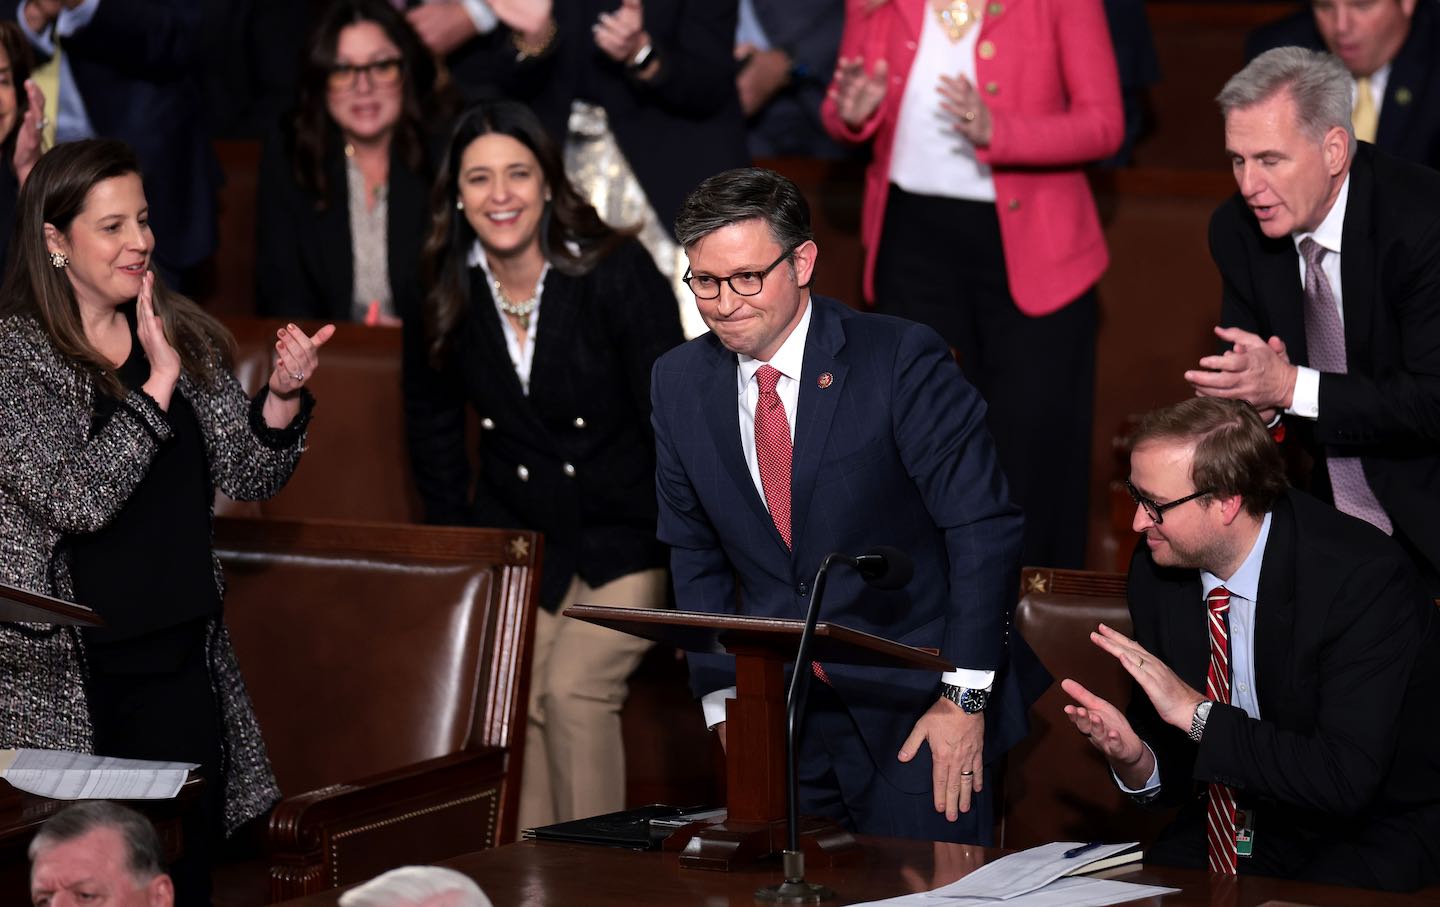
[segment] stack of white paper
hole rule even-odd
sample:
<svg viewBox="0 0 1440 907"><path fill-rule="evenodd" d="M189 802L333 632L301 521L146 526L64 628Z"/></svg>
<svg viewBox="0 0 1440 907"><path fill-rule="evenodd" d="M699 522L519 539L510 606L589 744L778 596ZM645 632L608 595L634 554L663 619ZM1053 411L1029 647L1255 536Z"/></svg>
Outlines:
<svg viewBox="0 0 1440 907"><path fill-rule="evenodd" d="M198 764L122 759L60 751L21 749L17 750L0 750L0 775L14 787L26 792L55 799L168 799L176 796L186 780L189 770L198 768Z"/></svg>

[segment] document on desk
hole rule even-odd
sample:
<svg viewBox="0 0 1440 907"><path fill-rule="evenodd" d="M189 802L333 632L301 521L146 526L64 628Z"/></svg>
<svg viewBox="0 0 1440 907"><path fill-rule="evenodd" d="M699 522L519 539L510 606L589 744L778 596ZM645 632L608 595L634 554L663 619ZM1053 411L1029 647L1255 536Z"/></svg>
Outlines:
<svg viewBox="0 0 1440 907"><path fill-rule="evenodd" d="M1180 889L1107 880L1074 877L1058 879L1036 890L1006 899L983 897L955 897L939 895L938 891L913 894L857 905L853 907L959 907L1090 907L1102 907L1155 897L1179 891Z"/></svg>
<svg viewBox="0 0 1440 907"><path fill-rule="evenodd" d="M0 775L15 788L36 795L65 800L92 799L169 799L177 795L191 770L200 766L190 763L122 759L61 751L30 749L0 750Z"/></svg>
<svg viewBox="0 0 1440 907"><path fill-rule="evenodd" d="M1076 842L1056 842L1013 853L985 865L955 882L931 892L933 896L953 898L966 897L1008 901L1041 888L1062 877L1074 873L1117 854L1137 847L1136 842L1113 844L1084 844Z"/></svg>

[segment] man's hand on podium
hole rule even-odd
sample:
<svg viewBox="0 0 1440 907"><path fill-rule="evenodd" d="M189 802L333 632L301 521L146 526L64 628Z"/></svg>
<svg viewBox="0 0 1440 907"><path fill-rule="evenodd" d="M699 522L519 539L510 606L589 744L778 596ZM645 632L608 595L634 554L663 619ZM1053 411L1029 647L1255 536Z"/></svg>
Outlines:
<svg viewBox="0 0 1440 907"><path fill-rule="evenodd" d="M983 758L984 712L968 714L948 699L940 697L917 722L897 756L901 762L910 762L919 751L922 743L928 741L932 752L934 805L937 812L944 812L948 821L957 821L960 813L969 812L972 794L983 789Z"/></svg>

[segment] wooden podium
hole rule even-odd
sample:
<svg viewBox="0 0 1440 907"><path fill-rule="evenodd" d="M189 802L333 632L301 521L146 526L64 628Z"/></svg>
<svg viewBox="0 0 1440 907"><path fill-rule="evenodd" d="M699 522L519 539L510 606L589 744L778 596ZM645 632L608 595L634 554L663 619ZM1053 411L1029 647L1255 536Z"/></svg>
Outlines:
<svg viewBox="0 0 1440 907"><path fill-rule="evenodd" d="M730 653L736 657L736 698L727 702L727 816L723 821L693 824L677 831L665 843L665 850L679 850L682 867L730 871L786 849L786 693L784 666L794 658L805 621L710 613L578 605L565 609L564 615L693 652ZM809 656L820 663L904 667L941 673L954 668L934 651L908 646L828 622L818 622ZM859 857L859 847L852 835L829 820L803 816L800 820L801 847L808 865L833 866Z"/></svg>
<svg viewBox="0 0 1440 907"><path fill-rule="evenodd" d="M64 600L6 585L0 583L0 622L22 622L58 625L101 626L103 621L93 609Z"/></svg>

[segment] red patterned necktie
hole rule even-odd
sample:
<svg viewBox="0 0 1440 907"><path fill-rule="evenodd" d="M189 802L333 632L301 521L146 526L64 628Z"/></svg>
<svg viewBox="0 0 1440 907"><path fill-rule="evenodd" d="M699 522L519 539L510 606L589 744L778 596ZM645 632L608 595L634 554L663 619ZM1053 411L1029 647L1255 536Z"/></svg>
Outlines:
<svg viewBox="0 0 1440 907"><path fill-rule="evenodd" d="M759 392L755 416L755 444L764 495L771 517L787 548L791 548L791 487L792 443L785 409L776 389L781 373L772 366L764 365L756 373ZM811 671L821 682L831 683L819 661L811 661Z"/></svg>
<svg viewBox="0 0 1440 907"><path fill-rule="evenodd" d="M1237 820L1234 790L1226 785L1210 783L1208 787L1207 826L1208 864L1211 872L1233 875L1237 872L1235 843ZM1230 605L1230 592L1223 586L1218 586L1207 596L1210 649L1211 653L1206 685L1206 697L1218 703L1231 704L1228 626L1227 616Z"/></svg>
<svg viewBox="0 0 1440 907"><path fill-rule="evenodd" d="M772 366L766 365L757 370L756 377L759 388L754 427L756 453L765 498L771 517L787 548L791 548L791 480L792 444L785 408L775 389L782 374Z"/></svg>

